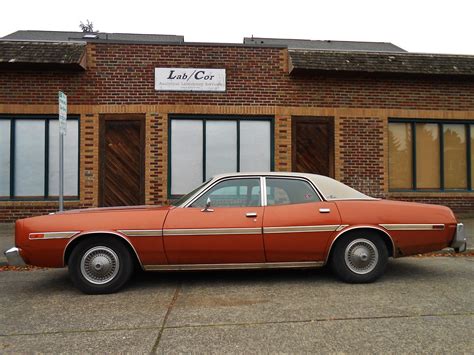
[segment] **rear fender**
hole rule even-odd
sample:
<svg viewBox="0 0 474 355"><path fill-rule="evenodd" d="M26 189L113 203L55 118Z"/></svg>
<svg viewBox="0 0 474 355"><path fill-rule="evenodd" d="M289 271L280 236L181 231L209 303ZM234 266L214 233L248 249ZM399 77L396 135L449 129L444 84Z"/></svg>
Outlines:
<svg viewBox="0 0 474 355"><path fill-rule="evenodd" d="M385 236L384 242L385 241L389 240L389 256L397 257L397 251L396 246L390 234L385 230L380 227L371 225L359 225L355 226L347 226L336 234L334 238L333 238L327 251L325 263L327 263L331 254L332 249L336 241L352 231L356 231L362 229L373 230Z"/></svg>

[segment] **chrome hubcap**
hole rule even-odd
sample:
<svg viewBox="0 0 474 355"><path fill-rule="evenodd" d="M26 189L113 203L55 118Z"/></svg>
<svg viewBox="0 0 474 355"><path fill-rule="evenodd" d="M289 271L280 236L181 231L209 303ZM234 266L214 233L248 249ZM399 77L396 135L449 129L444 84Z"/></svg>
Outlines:
<svg viewBox="0 0 474 355"><path fill-rule="evenodd" d="M117 254L110 248L103 246L98 246L90 249L85 252L81 260L81 264L80 265L82 274L86 280L94 284L104 284L109 282L115 278L119 270L120 264Z"/></svg>
<svg viewBox="0 0 474 355"><path fill-rule="evenodd" d="M346 247L344 256L347 267L353 272L357 274L365 274L369 273L374 270L378 262L379 256L378 251L375 245L369 240L360 238L353 241Z"/></svg>

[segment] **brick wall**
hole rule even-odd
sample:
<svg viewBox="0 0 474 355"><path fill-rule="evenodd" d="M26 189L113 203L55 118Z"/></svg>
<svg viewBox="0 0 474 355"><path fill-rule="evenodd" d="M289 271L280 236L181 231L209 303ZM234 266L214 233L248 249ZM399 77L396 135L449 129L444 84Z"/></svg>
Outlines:
<svg viewBox="0 0 474 355"><path fill-rule="evenodd" d="M80 124L81 130L80 135L81 139L80 148L80 168L79 172L80 176L80 204L82 208L95 207L98 205L99 193L99 115L95 114L86 114L81 116L81 120Z"/></svg>
<svg viewBox="0 0 474 355"><path fill-rule="evenodd" d="M0 209L0 223L9 222L13 222L20 218L24 218L33 216L44 215L49 213L58 211L58 202L28 201L17 201L13 202L2 202ZM64 206L65 210L72 209L80 208L82 207L80 203L76 201L65 201Z"/></svg>
<svg viewBox="0 0 474 355"><path fill-rule="evenodd" d="M336 162L336 171L339 171L339 180L362 192L374 197L432 204L442 204L448 206L458 213L474 212L474 194L467 192L450 193L446 192L441 193L433 192L401 192L393 193L388 191L388 172L386 165L388 160L387 137L387 118L375 117L339 117L337 127L339 147L339 158Z"/></svg>
<svg viewBox="0 0 474 355"><path fill-rule="evenodd" d="M466 79L366 74L309 74L288 76L288 57L285 49L230 46L87 44L87 70L83 72L23 71L0 71L0 113L56 113L57 90L66 91L71 109L81 115L80 201L66 201L66 208L95 207L99 201L99 115L128 112L146 114L145 178L145 203L150 204L167 204L168 164L168 113L203 114L271 115L275 117L274 134L275 171L291 171L291 116L332 116L335 121L335 174L336 178L370 195L395 199L446 204L456 211L465 212L474 210L474 193L388 193L387 158L387 117L452 118L474 119L474 81ZM227 91L223 93L155 92L154 87L154 67L194 67L227 68ZM52 212L58 208L55 202L4 202L0 203L0 221L12 221L18 218Z"/></svg>
<svg viewBox="0 0 474 355"><path fill-rule="evenodd" d="M145 187L145 203L150 205L167 204L167 181L168 159L167 155L168 151L168 118L167 114L152 113L146 116L146 136Z"/></svg>
<svg viewBox="0 0 474 355"><path fill-rule="evenodd" d="M19 71L3 71L0 76L0 103L56 104L58 89L67 92L70 104L175 104L198 105L236 105L326 107L389 108L457 110L474 110L474 81L470 79L372 74L301 74L288 76L286 49L230 46L115 44L96 44L88 44L88 70L83 72ZM225 68L227 72L227 89L225 93L158 92L154 90L154 67L198 67Z"/></svg>
<svg viewBox="0 0 474 355"><path fill-rule="evenodd" d="M368 194L375 197L382 197L384 193L384 159L383 155L384 139L384 120L377 117L339 117L340 165L340 177L341 181L364 193Z"/></svg>
<svg viewBox="0 0 474 355"><path fill-rule="evenodd" d="M291 116L282 115L275 117L276 125L275 123L274 138L274 149L275 171L292 171L291 167L292 167L291 132Z"/></svg>

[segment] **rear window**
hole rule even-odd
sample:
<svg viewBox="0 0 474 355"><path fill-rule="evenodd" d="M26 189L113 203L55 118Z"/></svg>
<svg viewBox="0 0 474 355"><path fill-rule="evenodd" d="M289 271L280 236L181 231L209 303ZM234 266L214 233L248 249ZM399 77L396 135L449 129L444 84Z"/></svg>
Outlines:
<svg viewBox="0 0 474 355"><path fill-rule="evenodd" d="M366 195L338 181L328 177L320 175L314 175L310 178L316 186L323 195L326 200L351 200L349 199L358 200L374 200L374 198Z"/></svg>

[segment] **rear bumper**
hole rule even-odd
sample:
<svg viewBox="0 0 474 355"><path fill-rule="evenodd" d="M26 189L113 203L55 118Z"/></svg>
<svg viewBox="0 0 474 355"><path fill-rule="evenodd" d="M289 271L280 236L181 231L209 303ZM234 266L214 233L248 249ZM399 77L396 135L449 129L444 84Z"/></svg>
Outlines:
<svg viewBox="0 0 474 355"><path fill-rule="evenodd" d="M21 251L18 247L13 247L9 249L4 253L10 266L21 266L26 265L26 264L21 255Z"/></svg>
<svg viewBox="0 0 474 355"><path fill-rule="evenodd" d="M457 252L464 252L466 249L467 245L467 241L465 229L463 223L458 223L454 237L450 245L450 247L454 249L456 253Z"/></svg>

